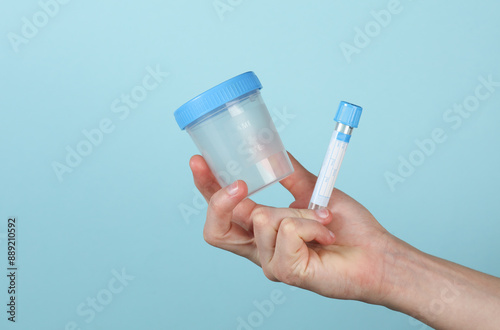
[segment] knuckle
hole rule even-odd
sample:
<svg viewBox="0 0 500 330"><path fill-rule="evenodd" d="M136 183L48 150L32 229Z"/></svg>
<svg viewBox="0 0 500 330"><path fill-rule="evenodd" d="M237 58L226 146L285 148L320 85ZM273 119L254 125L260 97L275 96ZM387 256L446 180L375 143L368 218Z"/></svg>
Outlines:
<svg viewBox="0 0 500 330"><path fill-rule="evenodd" d="M304 281L304 277L299 273L298 273L291 268L288 268L286 272L287 273L282 274L282 281L287 284L300 287L303 285Z"/></svg>
<svg viewBox="0 0 500 330"><path fill-rule="evenodd" d="M294 219L290 218L284 218L282 222L281 223L279 230L283 232L286 235L296 232L296 223Z"/></svg>
<svg viewBox="0 0 500 330"><path fill-rule="evenodd" d="M296 263L288 261L282 260L276 260L276 263L274 264L272 273L273 273L277 280L290 285L301 287L305 283L308 276L304 270L301 266L300 263Z"/></svg>
<svg viewBox="0 0 500 330"><path fill-rule="evenodd" d="M218 194L214 194L210 199L208 204L210 205L208 206L211 211L216 214L220 214L223 210L223 204L221 199L219 197L218 199Z"/></svg>
<svg viewBox="0 0 500 330"><path fill-rule="evenodd" d="M304 209L296 209L297 215L298 218L309 219L315 219L318 217L315 215L315 211Z"/></svg>
<svg viewBox="0 0 500 330"><path fill-rule="evenodd" d="M218 239L210 231L206 230L204 230L203 233L204 240L209 244L213 246L217 246Z"/></svg>
<svg viewBox="0 0 500 330"><path fill-rule="evenodd" d="M262 267L264 274L268 279L274 282L278 282L279 281L270 268L271 267L264 266L266 267Z"/></svg>
<svg viewBox="0 0 500 330"><path fill-rule="evenodd" d="M270 218L270 211L268 208L264 207L259 207L255 209L251 212L251 217L253 220L254 225L260 227L268 223L268 219Z"/></svg>
<svg viewBox="0 0 500 330"><path fill-rule="evenodd" d="M282 282L290 285L294 285L298 282L297 280L297 276L290 267L282 265L275 267L274 274L277 279Z"/></svg>
<svg viewBox="0 0 500 330"><path fill-rule="evenodd" d="M293 209L294 217L299 218L306 218L307 216L307 212L306 210L298 209Z"/></svg>
<svg viewBox="0 0 500 330"><path fill-rule="evenodd" d="M278 267L277 266L274 272L275 277L280 281L284 283L289 284L286 280L286 272Z"/></svg>

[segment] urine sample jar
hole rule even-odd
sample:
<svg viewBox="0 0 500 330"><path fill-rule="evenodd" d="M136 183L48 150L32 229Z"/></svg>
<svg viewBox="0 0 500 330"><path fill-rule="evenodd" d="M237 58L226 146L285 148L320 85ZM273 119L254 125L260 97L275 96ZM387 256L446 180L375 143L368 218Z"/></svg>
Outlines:
<svg viewBox="0 0 500 330"><path fill-rule="evenodd" d="M244 180L248 187L248 196L280 180L293 173L293 168L283 144L260 93L262 86L256 75L252 72L246 72L222 83L199 95L186 103L174 112L174 116L180 128L187 131L198 148L220 185L224 187L237 180Z"/></svg>

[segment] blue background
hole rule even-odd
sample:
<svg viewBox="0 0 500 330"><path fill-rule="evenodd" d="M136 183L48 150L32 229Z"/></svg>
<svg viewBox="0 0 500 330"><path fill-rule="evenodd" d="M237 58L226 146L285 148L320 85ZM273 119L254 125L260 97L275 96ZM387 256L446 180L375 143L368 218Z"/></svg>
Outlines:
<svg viewBox="0 0 500 330"><path fill-rule="evenodd" d="M318 173L333 127L332 119L340 99L363 105L364 112L349 148L336 186L363 203L389 231L424 251L499 276L500 222L498 209L500 173L500 87L455 127L442 116L473 94L481 76L500 82L500 2L492 1L441 2L400 0L401 13L393 14L389 24L377 31L371 11L387 9L388 1L232 1L231 10L219 15L212 0L172 1L73 1L60 5L57 13L41 28L15 51L8 35L22 35L23 17L31 21L41 7L34 1L0 1L0 255L1 275L6 267L6 223L9 216L18 216L18 314L15 326L6 320L7 278L0 279L1 329L64 329L72 321L82 329L237 329L239 319L253 317L259 329L425 329L407 316L379 307L348 301L337 301L268 281L259 269L248 261L205 244L202 237L206 208L195 192L187 160L198 151L186 133L178 130L172 112L187 100L222 81L249 70L256 72L264 87L262 94L272 113L287 111L289 117L280 134L286 147L312 172ZM74 148L86 138L81 131L94 129L107 117L115 127L74 169L58 180L52 163L65 163L66 147ZM428 139L435 128L441 128L448 137L392 191L384 175L389 171L398 175L399 157L408 158L417 148L414 141ZM141 84L149 67L169 73L124 120L111 109L114 101ZM123 271L134 277L88 324L76 308L105 290L114 273ZM293 198L277 184L255 196L256 200L272 206L287 206ZM369 44L347 58L340 49L343 42L354 45L355 29L367 27L373 28ZM269 299L274 289L280 291L285 301L259 320L254 303ZM180 211L187 208L192 212L188 217Z"/></svg>

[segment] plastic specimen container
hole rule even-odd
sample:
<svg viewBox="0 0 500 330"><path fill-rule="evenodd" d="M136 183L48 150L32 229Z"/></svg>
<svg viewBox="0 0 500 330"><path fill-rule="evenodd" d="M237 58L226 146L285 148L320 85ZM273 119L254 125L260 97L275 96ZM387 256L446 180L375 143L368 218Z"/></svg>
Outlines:
<svg viewBox="0 0 500 330"><path fill-rule="evenodd" d="M262 86L256 75L252 72L246 72L218 85L190 100L175 111L174 115L180 128L187 131L198 148L220 185L224 187L237 180L245 180L250 195L280 180L293 173L293 167L267 108L261 96L260 90Z"/></svg>

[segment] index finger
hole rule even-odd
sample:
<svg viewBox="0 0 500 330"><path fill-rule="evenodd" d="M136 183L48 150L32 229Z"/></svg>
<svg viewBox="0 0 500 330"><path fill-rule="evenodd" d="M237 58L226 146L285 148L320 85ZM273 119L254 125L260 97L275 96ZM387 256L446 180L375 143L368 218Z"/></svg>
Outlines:
<svg viewBox="0 0 500 330"><path fill-rule="evenodd" d="M194 182L197 188L203 196L208 203L211 198L215 193L221 189L221 187L214 176L203 157L199 155L194 155L190 160L189 164L191 169L193 173Z"/></svg>
<svg viewBox="0 0 500 330"><path fill-rule="evenodd" d="M233 211L238 204L244 199L247 193L247 188L245 183L241 181L237 181L227 187L220 190L212 196L209 205L204 230L204 237L207 242L212 245L232 252L245 257L258 264L253 234L232 221L233 215Z"/></svg>
<svg viewBox="0 0 500 330"><path fill-rule="evenodd" d="M208 203L216 193L220 191L221 187L203 157L199 155L195 155L191 159L189 164L191 168L195 185ZM249 218L252 211L257 205L251 200L247 198L240 202L235 208L233 212L233 221L237 223L247 230L251 230L252 224Z"/></svg>

